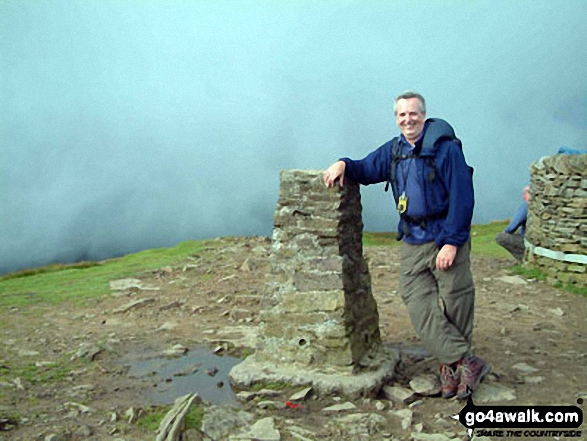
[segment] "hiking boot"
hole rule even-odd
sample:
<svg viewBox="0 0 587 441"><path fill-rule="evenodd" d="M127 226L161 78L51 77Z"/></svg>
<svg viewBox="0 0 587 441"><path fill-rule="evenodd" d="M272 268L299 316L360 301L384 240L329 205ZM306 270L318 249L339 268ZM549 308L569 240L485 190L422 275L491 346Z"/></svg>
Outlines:
<svg viewBox="0 0 587 441"><path fill-rule="evenodd" d="M457 392L457 398L462 400L471 395L478 385L491 370L490 366L477 356L471 355L461 360L459 367L460 373L460 381Z"/></svg>
<svg viewBox="0 0 587 441"><path fill-rule="evenodd" d="M450 365L444 364L440 364L440 372L441 394L443 398L452 398L457 394L457 390L459 385L459 374L458 361Z"/></svg>

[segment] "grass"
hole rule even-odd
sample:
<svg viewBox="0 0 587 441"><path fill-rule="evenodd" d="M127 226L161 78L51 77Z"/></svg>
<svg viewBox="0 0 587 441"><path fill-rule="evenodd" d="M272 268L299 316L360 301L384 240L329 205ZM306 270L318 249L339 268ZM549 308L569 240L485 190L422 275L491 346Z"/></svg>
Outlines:
<svg viewBox="0 0 587 441"><path fill-rule="evenodd" d="M189 256L196 254L207 245L207 241L188 241L169 248L151 249L100 262L86 262L67 265L51 265L46 267L24 271L0 277L0 307L22 306L34 303L58 304L64 301L78 301L102 296L110 292L109 281L122 278L137 276L143 273L166 266L178 265L185 262Z"/></svg>
<svg viewBox="0 0 587 441"><path fill-rule="evenodd" d="M257 392L266 389L279 391L291 388L294 387L290 384L285 382L271 382L263 383L265 382L260 382L252 385L250 389Z"/></svg>
<svg viewBox="0 0 587 441"><path fill-rule="evenodd" d="M472 254L477 256L505 258L510 254L495 242L495 237L498 233L503 231L507 224L505 220L500 222L492 222L488 224L478 225L473 225L471 230L472 242ZM396 233L377 233L365 232L363 235L363 245L367 247L372 246L399 246L400 242L396 240Z"/></svg>
<svg viewBox="0 0 587 441"><path fill-rule="evenodd" d="M50 383L58 381L62 381L70 376L71 371L82 366L84 362L81 360L70 361L65 355L60 361L42 366L38 366L32 362L24 363L14 360L4 361L0 368L0 382L9 382L16 378L20 378L27 383L34 384L39 384Z"/></svg>
<svg viewBox="0 0 587 441"><path fill-rule="evenodd" d="M372 246L399 246L400 242L396 240L397 233L383 232L363 232L363 245L367 247Z"/></svg>
<svg viewBox="0 0 587 441"><path fill-rule="evenodd" d="M172 407L156 406L145 409L145 413L141 416L137 422L138 426L150 432L154 432L158 429L161 422ZM189 409L185 417L186 429L201 429L205 409L200 406L192 404Z"/></svg>
<svg viewBox="0 0 587 441"><path fill-rule="evenodd" d="M213 240L183 242L173 247L147 250L100 262L84 262L67 265L51 265L46 267L22 271L0 277L0 308L19 307L34 304L58 304L65 301L80 302L101 297L110 293L109 281L113 280L139 276L153 270L168 266L182 265L190 257L200 252L203 248L213 246L223 246L223 241ZM476 256L505 258L510 255L495 242L495 236L505 228L507 221L478 225L473 225L472 230L472 254ZM363 236L364 247L377 246L399 246L395 233L365 232ZM585 295L585 288L569 286L563 289ZM544 280L543 275L533 274L526 277Z"/></svg>

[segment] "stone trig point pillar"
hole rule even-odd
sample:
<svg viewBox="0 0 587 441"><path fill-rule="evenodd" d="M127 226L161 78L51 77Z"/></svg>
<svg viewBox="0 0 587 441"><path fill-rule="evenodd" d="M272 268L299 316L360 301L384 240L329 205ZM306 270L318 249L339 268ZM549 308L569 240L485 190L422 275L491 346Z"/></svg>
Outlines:
<svg viewBox="0 0 587 441"><path fill-rule="evenodd" d="M280 177L280 194L274 218L273 249L271 256L272 272L268 275L256 353L233 368L230 374L231 381L238 386L247 387L256 382L280 381L295 385L312 385L318 392L368 396L377 393L385 381L392 377L399 356L391 350L383 348L380 337L377 306L372 294L369 270L362 253L362 209L358 184L346 180L344 187L326 188L322 180L322 171L283 170Z"/></svg>

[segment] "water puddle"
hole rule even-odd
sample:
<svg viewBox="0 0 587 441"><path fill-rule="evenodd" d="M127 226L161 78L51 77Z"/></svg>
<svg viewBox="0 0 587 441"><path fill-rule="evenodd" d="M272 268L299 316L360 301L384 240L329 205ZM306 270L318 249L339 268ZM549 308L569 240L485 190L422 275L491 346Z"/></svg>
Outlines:
<svg viewBox="0 0 587 441"><path fill-rule="evenodd" d="M132 378L138 378L146 381L152 385L145 393L149 400L160 404L172 404L177 397L196 392L201 399L216 405L230 403L236 403L236 397L230 386L228 375L232 367L240 363L242 359L229 356L218 356L203 348L195 348L180 356L171 358L163 356L159 352L147 351L126 355L122 362L129 370L127 375Z"/></svg>

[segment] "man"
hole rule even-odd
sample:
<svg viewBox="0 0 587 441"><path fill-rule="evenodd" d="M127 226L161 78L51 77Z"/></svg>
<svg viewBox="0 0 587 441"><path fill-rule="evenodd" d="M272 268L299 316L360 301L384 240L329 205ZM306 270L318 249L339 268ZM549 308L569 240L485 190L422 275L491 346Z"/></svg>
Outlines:
<svg viewBox="0 0 587 441"><path fill-rule="evenodd" d="M323 174L324 184L331 188L338 180L341 186L347 178L365 185L386 181L391 184L399 213L398 240L402 240L400 275L400 292L416 331L426 346L440 362L441 393L444 398L456 396L460 399L466 399L490 371L489 365L471 352L475 290L470 268L470 229L474 203L472 170L466 163L460 144L449 124L439 119L426 120L425 100L420 94L408 91L397 97L394 104L395 118L401 134L361 160L341 159L330 166Z"/></svg>

